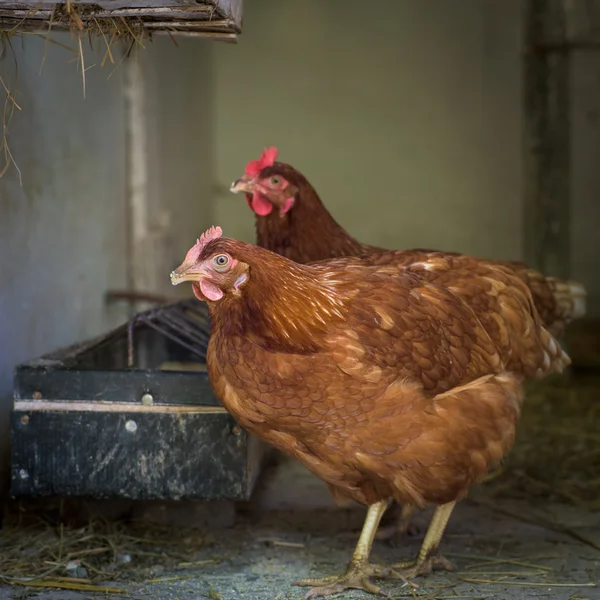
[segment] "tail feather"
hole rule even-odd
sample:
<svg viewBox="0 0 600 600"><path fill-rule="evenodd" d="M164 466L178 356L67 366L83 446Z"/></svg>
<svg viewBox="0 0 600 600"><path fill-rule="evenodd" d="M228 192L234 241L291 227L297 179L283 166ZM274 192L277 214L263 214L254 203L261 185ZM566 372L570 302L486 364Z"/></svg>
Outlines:
<svg viewBox="0 0 600 600"><path fill-rule="evenodd" d="M540 339L544 352L543 364L536 373L537 377L542 377L547 374L552 373L562 373L565 368L571 364L571 359L563 349L559 343L549 331L545 328L541 326L540 333Z"/></svg>
<svg viewBox="0 0 600 600"><path fill-rule="evenodd" d="M556 302L556 314L557 318L561 318L568 323L576 319L581 318L586 315L586 292L585 288L581 283L573 281L567 281L549 277L546 280L552 289L554 298Z"/></svg>
<svg viewBox="0 0 600 600"><path fill-rule="evenodd" d="M554 337L561 337L569 323L576 319L582 318L586 313L586 290L582 284L574 281L564 280L551 277L546 277L537 271L530 269L517 271L530 289L537 309L543 322Z"/></svg>

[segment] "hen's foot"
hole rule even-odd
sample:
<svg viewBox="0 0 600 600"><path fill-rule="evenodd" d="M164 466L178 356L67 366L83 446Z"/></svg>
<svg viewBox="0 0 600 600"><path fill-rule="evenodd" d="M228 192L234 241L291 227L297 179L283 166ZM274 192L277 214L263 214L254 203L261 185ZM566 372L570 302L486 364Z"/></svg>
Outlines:
<svg viewBox="0 0 600 600"><path fill-rule="evenodd" d="M413 536L419 532L418 528L411 522L414 511L413 507L405 504L401 506L396 503L391 510L393 522L379 529L376 535L376 539L392 542L399 541L406 535Z"/></svg>
<svg viewBox="0 0 600 600"><path fill-rule="evenodd" d="M376 535L376 539L382 541L387 541L391 543L401 540L406 535L412 537L418 534L420 530L417 526L411 523L404 523L402 524L391 524L380 528Z"/></svg>
<svg viewBox="0 0 600 600"><path fill-rule="evenodd" d="M428 575L434 570L454 571L455 567L452 562L442 556L436 555L429 557L423 561L413 560L393 564L386 570L379 573L379 577L386 578L399 579L403 581L407 584L413 587L418 587L411 580L419 576Z"/></svg>
<svg viewBox="0 0 600 600"><path fill-rule="evenodd" d="M380 576L381 568L372 565L367 562L362 563L349 564L346 574L314 579L305 579L295 582L294 585L303 586L309 586L313 588L306 593L305 599L320 597L324 597L343 592L348 589L357 589L378 595L385 595L380 588L372 583L369 578L373 576Z"/></svg>

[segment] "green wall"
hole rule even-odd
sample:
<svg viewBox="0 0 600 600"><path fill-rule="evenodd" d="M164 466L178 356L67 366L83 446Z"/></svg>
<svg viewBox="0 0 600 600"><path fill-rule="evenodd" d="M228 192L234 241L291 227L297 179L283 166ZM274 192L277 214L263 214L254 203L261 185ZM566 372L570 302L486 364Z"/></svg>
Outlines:
<svg viewBox="0 0 600 600"><path fill-rule="evenodd" d="M241 175L247 161L258 157L264 145L277 145L281 160L294 164L310 179L335 217L360 240L390 247L428 246L494 257L517 258L521 256L522 191L521 122L520 2L391 0L368 3L355 0L247 0L244 10L244 31L237 46L214 44L216 88L215 100L218 186L214 217L228 236L254 240L254 220L243 199L224 191L231 181Z"/></svg>

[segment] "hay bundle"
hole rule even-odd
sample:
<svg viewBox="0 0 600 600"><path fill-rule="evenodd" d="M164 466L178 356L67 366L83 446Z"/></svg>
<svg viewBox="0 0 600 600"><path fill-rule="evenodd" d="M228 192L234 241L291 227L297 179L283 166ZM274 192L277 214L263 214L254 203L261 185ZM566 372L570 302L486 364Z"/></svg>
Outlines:
<svg viewBox="0 0 600 600"><path fill-rule="evenodd" d="M188 35L226 41L235 42L241 27L241 0L201 0L188 4L174 0L104 0L55 3L33 0L22 0L17 4L0 1L0 31L3 35L30 32L47 34L52 31L70 31L79 35L101 37L110 39L128 37L136 40L153 33Z"/></svg>

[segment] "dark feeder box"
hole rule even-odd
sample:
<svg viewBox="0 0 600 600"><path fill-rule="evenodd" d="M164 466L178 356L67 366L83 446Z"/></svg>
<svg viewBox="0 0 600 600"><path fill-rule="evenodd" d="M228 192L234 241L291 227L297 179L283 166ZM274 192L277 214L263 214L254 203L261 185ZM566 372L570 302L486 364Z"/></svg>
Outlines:
<svg viewBox="0 0 600 600"><path fill-rule="evenodd" d="M233 501L248 501L269 452L267 446L241 428L221 405L211 389L205 364L210 325L205 305L192 298L143 312L122 326L101 337L57 351L16 367L14 381L14 405L11 419L12 493L15 498L49 496L162 501L175 500L221 501L214 507L217 511L227 503L233 519Z"/></svg>

